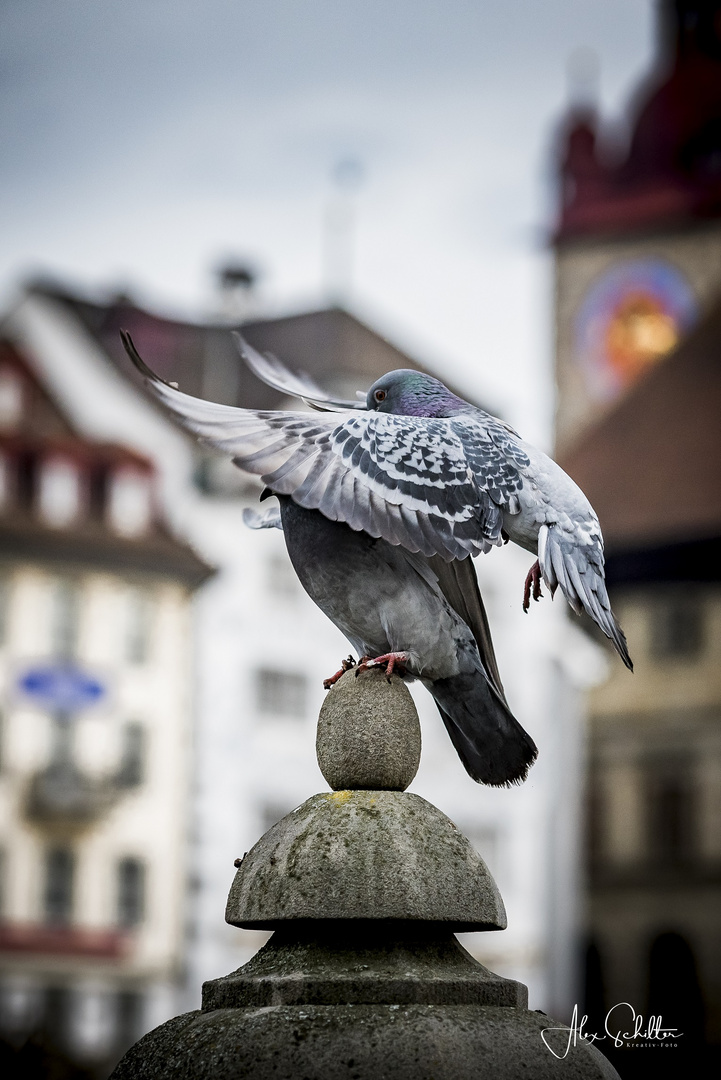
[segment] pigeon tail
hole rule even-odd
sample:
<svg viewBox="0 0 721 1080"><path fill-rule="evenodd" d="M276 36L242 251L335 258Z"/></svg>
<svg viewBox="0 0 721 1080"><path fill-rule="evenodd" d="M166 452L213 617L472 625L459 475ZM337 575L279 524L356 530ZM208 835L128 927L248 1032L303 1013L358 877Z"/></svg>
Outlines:
<svg viewBox="0 0 721 1080"><path fill-rule="evenodd" d="M452 742L467 772L477 782L493 786L507 786L524 781L537 755L537 748L489 682L484 673L480 670L470 673L462 673L427 685L436 702Z"/></svg>

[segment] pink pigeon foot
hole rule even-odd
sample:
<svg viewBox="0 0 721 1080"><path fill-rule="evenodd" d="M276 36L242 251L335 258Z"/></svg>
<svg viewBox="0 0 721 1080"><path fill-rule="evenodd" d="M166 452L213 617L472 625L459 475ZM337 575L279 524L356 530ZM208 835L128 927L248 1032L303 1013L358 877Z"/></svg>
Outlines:
<svg viewBox="0 0 721 1080"><path fill-rule="evenodd" d="M374 658L366 657L362 657L356 670L356 676L371 667L386 665L386 677L389 683L394 670L399 674L405 674L405 665L408 660L408 654L404 652L391 652Z"/></svg>
<svg viewBox="0 0 721 1080"><path fill-rule="evenodd" d="M356 666L356 663L352 656L347 657L349 658L343 660L340 669L335 674L328 678L323 680L323 687L327 690L337 682L347 671Z"/></svg>
<svg viewBox="0 0 721 1080"><path fill-rule="evenodd" d="M523 604L523 610L527 613L529 609L531 596L531 587L534 601L538 601L543 595L541 588L542 577L539 563L537 559L529 571L525 581Z"/></svg>

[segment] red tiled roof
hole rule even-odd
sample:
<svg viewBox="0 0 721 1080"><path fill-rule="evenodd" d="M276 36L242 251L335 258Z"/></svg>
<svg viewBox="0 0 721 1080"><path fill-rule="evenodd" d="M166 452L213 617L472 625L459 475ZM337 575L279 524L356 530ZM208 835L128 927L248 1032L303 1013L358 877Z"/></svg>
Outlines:
<svg viewBox="0 0 721 1080"><path fill-rule="evenodd" d="M258 380L240 359L229 325L193 323L165 318L144 310L123 297L105 304L93 303L63 289L40 283L31 289L62 303L77 317L117 368L138 386L143 384L125 353L120 340L120 329L129 331L145 361L166 381L175 381L185 393L248 408L280 408L284 396ZM429 370L345 310L333 307L279 318L256 320L242 324L242 334L259 351L273 353L292 368L306 372L327 390L347 396L355 389L365 389L384 373L399 368Z"/></svg>

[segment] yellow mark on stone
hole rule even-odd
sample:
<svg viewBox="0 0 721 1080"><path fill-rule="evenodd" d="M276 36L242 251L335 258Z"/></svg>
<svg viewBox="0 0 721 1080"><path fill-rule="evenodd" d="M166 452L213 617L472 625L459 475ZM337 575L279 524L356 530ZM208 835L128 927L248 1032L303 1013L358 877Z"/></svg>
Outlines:
<svg viewBox="0 0 721 1080"><path fill-rule="evenodd" d="M352 793L350 790L343 790L339 791L335 791L327 797L337 804L343 804L347 802L351 799Z"/></svg>

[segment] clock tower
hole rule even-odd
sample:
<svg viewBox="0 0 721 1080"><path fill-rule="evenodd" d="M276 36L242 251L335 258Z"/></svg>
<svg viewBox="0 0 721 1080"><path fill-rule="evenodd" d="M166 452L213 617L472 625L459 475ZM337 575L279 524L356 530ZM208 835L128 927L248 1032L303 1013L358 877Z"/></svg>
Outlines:
<svg viewBox="0 0 721 1080"><path fill-rule="evenodd" d="M661 0L658 56L655 68L636 94L629 112L629 139L622 147L615 128L605 126L591 107L572 109L563 126L559 166L560 211L555 237L556 305L557 451L563 458L589 428L603 418L624 394L682 340L721 292L721 4L715 0Z"/></svg>
<svg viewBox="0 0 721 1080"><path fill-rule="evenodd" d="M642 1043L626 1050L601 1043L624 1078L721 1074L721 528L721 0L660 0L658 60L631 103L628 141L622 146L591 109L575 110L565 121L559 164L559 213L555 239L556 294L557 458L595 506L605 536L606 580L636 668L632 676L610 656L606 678L588 694L584 867L586 955L584 1006L590 1031L603 1031L607 1012L622 1001L684 1034L671 1049L655 1046L652 1067Z"/></svg>

